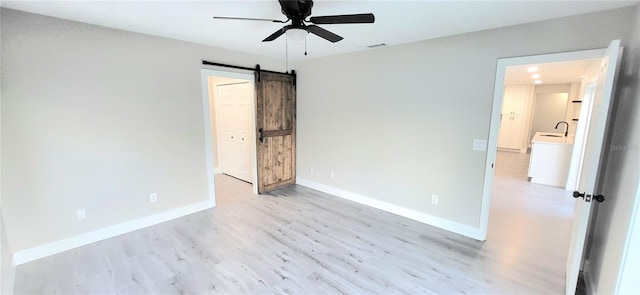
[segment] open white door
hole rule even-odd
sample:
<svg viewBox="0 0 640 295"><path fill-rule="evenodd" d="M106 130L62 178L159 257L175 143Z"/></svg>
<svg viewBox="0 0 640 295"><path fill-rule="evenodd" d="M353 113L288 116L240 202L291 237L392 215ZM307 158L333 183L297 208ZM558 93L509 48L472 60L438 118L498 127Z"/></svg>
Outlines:
<svg viewBox="0 0 640 295"><path fill-rule="evenodd" d="M602 60L594 97L588 108L586 142L583 158L583 164L578 188L580 192L584 194L581 198L576 199L576 204L571 239L566 268L566 294L575 294L576 286L582 258L590 215L593 196L599 194L599 188L597 182L603 164L604 136L610 111L610 102L613 95L613 89L619 61L620 47L620 40L613 40L609 46Z"/></svg>
<svg viewBox="0 0 640 295"><path fill-rule="evenodd" d="M253 146L251 119L253 115L251 94L252 96L252 86L249 81L239 82L223 84L217 84L216 99L216 122L218 134L218 139L221 144L219 160L223 173L253 184L252 162Z"/></svg>

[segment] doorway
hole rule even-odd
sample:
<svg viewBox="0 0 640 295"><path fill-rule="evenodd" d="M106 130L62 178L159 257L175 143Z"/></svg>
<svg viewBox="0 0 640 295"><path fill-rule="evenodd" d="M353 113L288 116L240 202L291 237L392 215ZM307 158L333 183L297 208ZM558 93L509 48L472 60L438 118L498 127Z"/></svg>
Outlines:
<svg viewBox="0 0 640 295"><path fill-rule="evenodd" d="M208 178L210 183L210 194L214 195L214 174L225 174L252 184L253 193L257 193L257 171L255 137L254 133L256 113L255 107L256 103L255 96L254 75L250 74L206 69L202 69L201 74L203 93L203 101L205 116L205 134Z"/></svg>
<svg viewBox="0 0 640 295"><path fill-rule="evenodd" d="M213 98L215 101L215 120L218 143L218 161L221 172L249 183L253 183L253 175L251 172L251 161L254 148L254 144L251 137L253 133L251 127L251 119L254 115L252 109L252 88L249 81L235 80L225 80L215 83L209 91L213 93Z"/></svg>
<svg viewBox="0 0 640 295"><path fill-rule="evenodd" d="M486 239L488 223L490 211L490 202L491 196L495 162L498 148L498 136L504 91L505 91L505 79L508 67L521 67L528 68L527 65L544 64L549 64L585 60L594 60L602 58L606 51L602 49L591 50L572 52L502 59L498 61L496 76L496 82L494 88L494 97L490 129L487 152L487 160L485 166L485 173L481 214L480 223L480 236ZM522 82L530 83L532 73L524 71L521 75ZM583 146L580 142L573 147ZM581 140L576 133L576 141ZM571 169L573 170L574 162L572 160ZM586 83L581 83L583 88ZM578 126L585 122L579 122ZM525 130L531 130L525 126ZM523 137L527 136L523 131Z"/></svg>
<svg viewBox="0 0 640 295"><path fill-rule="evenodd" d="M532 162L535 156L536 144L557 143L563 145L570 144L574 155L578 152L582 168L578 169L582 175L576 187L565 187L569 190L579 189L588 193L573 192L573 198L584 197L584 202L575 202L574 220L570 238L571 243L568 252L566 268L566 294L573 293L575 289L586 232L586 225L589 219L591 195L596 193L598 170L600 163L609 111L610 102L614 92L615 80L621 54L620 41L614 39L606 49L504 59L499 59L496 74L497 78L494 90L494 100L487 157L480 227L481 235L486 236L493 175L492 169L496 159L497 118L502 96L506 67L514 65L529 65L545 63L553 63L583 59L591 59L595 61L583 75L582 85L587 85L593 81L597 81L597 93L592 100L580 106L581 113L577 119L577 126L575 139L560 135L535 134L533 143ZM558 138L554 140L546 138L542 139L542 136L552 136ZM582 103L581 99L573 102ZM572 161L571 166L577 165ZM586 93L583 88L581 93ZM588 98L580 95L580 98ZM584 150L579 149L584 146Z"/></svg>

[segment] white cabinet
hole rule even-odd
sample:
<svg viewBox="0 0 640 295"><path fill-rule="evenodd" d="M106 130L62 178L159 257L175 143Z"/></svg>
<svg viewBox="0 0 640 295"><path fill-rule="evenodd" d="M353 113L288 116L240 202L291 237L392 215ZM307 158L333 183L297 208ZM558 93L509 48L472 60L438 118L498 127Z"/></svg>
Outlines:
<svg viewBox="0 0 640 295"><path fill-rule="evenodd" d="M505 87L504 91L502 107L501 114L516 114L521 115L525 114L527 102L530 92L531 86L527 85L510 85Z"/></svg>
<svg viewBox="0 0 640 295"><path fill-rule="evenodd" d="M521 149L522 145L523 127L523 115L514 115L505 114L501 115L500 130L498 140L498 147L506 149Z"/></svg>
<svg viewBox="0 0 640 295"><path fill-rule="evenodd" d="M501 112L501 118L498 139L498 148L524 151L525 144L524 140L525 132L525 123L527 107L532 91L533 87L529 85L511 85L505 86Z"/></svg>

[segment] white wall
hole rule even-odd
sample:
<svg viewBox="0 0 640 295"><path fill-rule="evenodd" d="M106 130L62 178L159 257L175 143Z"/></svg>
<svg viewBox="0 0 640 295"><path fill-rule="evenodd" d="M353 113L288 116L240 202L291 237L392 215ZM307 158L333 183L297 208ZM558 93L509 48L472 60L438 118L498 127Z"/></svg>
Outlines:
<svg viewBox="0 0 640 295"><path fill-rule="evenodd" d="M607 47L610 40L627 37L634 10L621 9L467 34L300 62L298 66L298 178L403 208L464 226L478 228L479 224L486 152L472 151L472 139L488 139L496 62L500 58ZM439 205L431 204L431 194L439 194ZM335 171L335 179L330 178L330 170Z"/></svg>
<svg viewBox="0 0 640 295"><path fill-rule="evenodd" d="M12 260L12 254L8 240L7 233L5 227L2 204L2 192L1 187L2 182L0 181L0 294L12 294L14 285L15 267ZM0 78L0 110L2 107L2 81ZM2 10L0 10L0 33L2 26ZM1 136L0 139L0 163L2 162L1 143ZM0 73L2 73L2 63L0 63ZM1 110L0 112L0 131L1 129ZM0 178L1 180L1 170L0 168ZM0 55L2 50L0 46Z"/></svg>
<svg viewBox="0 0 640 295"><path fill-rule="evenodd" d="M531 141L536 132L550 132L563 133L568 126L562 125L555 129L557 123L565 120L569 93L545 93L547 94L538 93L535 97L532 116L531 129L529 141Z"/></svg>
<svg viewBox="0 0 640 295"><path fill-rule="evenodd" d="M640 6L628 9L635 13L633 21L626 25L631 29L624 38L624 56L622 61L614 107L614 120L610 127L610 137L608 141L607 161L600 192L607 198L605 202L597 205L597 218L590 234L592 240L585 268L585 276L590 279L596 294L610 294L618 292L617 287L624 263L623 256L625 245L628 241L630 222L640 187L640 54ZM639 263L629 260L625 263ZM637 281L637 272L635 276Z"/></svg>
<svg viewBox="0 0 640 295"><path fill-rule="evenodd" d="M569 93L569 101L573 97L579 95L576 93L572 93L572 84L548 84L544 85L533 85L533 93L530 98L527 105L527 116L525 125L525 129L527 133L527 136L523 136L524 146L531 148L531 141L535 134L534 128L532 127L533 123L533 119L536 96L539 94L562 93ZM571 120L567 121L570 125L570 135L574 134L572 128L575 129L575 124ZM549 132L556 132L556 130L553 130Z"/></svg>
<svg viewBox="0 0 640 295"><path fill-rule="evenodd" d="M258 63L267 69L277 68L283 63L278 60L179 41L133 33L16 11L2 9L2 131L2 201L8 235L13 251L19 251L145 217L154 215L209 200L205 145L205 128L201 77L202 59L251 67ZM76 221L75 209L86 208L87 219ZM148 201L150 192L158 192L159 202L152 204Z"/></svg>
<svg viewBox="0 0 640 295"><path fill-rule="evenodd" d="M569 93L571 89L571 84L549 84L547 85L536 85L535 88L535 93L538 94L561 93Z"/></svg>

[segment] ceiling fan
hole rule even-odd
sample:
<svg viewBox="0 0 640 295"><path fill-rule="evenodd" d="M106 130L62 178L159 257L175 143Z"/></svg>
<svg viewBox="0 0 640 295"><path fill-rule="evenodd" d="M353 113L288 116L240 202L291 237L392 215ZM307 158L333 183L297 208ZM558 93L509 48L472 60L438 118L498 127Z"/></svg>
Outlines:
<svg viewBox="0 0 640 295"><path fill-rule="evenodd" d="M318 16L310 16L313 4L313 0L278 0L282 8L282 12L288 19L284 21L280 20L253 18L231 17L214 17L214 19L254 20L255 21L268 21L276 23L286 23L291 21L291 24L286 25L263 40L262 42L268 42L276 39L286 33L292 40L302 40L309 33L314 34L331 42L338 42L344 38L316 25L318 24L346 24L369 23L374 23L375 19L374 15L370 13L342 15ZM311 26L306 24L311 22Z"/></svg>

